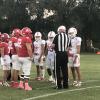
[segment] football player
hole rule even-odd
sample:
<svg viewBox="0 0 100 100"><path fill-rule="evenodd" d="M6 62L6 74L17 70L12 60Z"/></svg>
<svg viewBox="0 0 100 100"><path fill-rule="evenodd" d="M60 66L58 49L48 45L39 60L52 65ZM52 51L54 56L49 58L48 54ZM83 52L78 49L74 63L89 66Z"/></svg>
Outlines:
<svg viewBox="0 0 100 100"><path fill-rule="evenodd" d="M42 40L42 34L40 32L36 32L34 36L35 38L35 40L33 44L34 50L34 62L36 66L37 71L37 75L36 80L43 80L44 78L45 73L44 62L45 58L44 54L45 44L45 40Z"/></svg>
<svg viewBox="0 0 100 100"><path fill-rule="evenodd" d="M55 82L54 77L54 60L55 52L52 46L52 43L55 36L56 35L54 31L50 31L48 34L48 40L46 42L46 62L47 70L49 77L49 81L54 83Z"/></svg>
<svg viewBox="0 0 100 100"><path fill-rule="evenodd" d="M72 27L68 29L68 34L71 39L71 46L68 51L69 59L69 64L68 62L69 66L70 67L71 67L72 74L74 82L73 81L73 85L77 86L81 86L81 82L80 67L80 56L81 42L81 38L76 36L77 32L77 29L73 27ZM76 78L77 76L77 80Z"/></svg>
<svg viewBox="0 0 100 100"><path fill-rule="evenodd" d="M32 41L30 37L29 37L32 32L30 28L26 27L24 27L21 31L20 35L22 36L18 38L18 55L19 63L22 69L22 73L20 79L19 88L29 91L32 90L32 87L30 87L28 82L29 80L31 68L31 66L33 58L32 45Z"/></svg>
<svg viewBox="0 0 100 100"><path fill-rule="evenodd" d="M9 86L7 87L11 86L7 83L7 77L9 76L10 72L10 66L11 60L9 55L10 51L8 43L9 42L9 38L10 38L8 34L7 33L3 33L1 36L0 50L1 56L1 64L3 68L3 81L2 85L5 86Z"/></svg>
<svg viewBox="0 0 100 100"><path fill-rule="evenodd" d="M11 76L12 82L11 83L11 87L18 88L18 84L17 80L18 82L18 77L20 68L18 58L17 51L17 47L16 47L19 36L20 38L20 34L21 30L19 28L15 28L12 32L11 36L12 34L12 36L9 41L9 45L12 57L11 56L12 60L12 72Z"/></svg>

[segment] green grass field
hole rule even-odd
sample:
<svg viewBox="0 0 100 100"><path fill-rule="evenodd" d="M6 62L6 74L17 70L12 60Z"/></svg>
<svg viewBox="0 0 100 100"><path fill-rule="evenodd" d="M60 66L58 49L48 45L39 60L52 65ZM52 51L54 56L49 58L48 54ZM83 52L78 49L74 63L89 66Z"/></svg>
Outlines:
<svg viewBox="0 0 100 100"><path fill-rule="evenodd" d="M70 89L56 90L52 88L54 85L48 82L47 79L48 75L46 73L46 80L42 81L39 81L33 80L36 74L34 65L32 68L30 84L33 88L33 90L31 91L27 91L16 89L15 89L8 87L4 87L0 86L0 100L100 100L100 55L90 54L81 54L81 66L82 82L83 82L81 87L74 87L70 85L69 88ZM0 77L2 76L2 72L0 72ZM72 80L71 74L70 76L70 80Z"/></svg>

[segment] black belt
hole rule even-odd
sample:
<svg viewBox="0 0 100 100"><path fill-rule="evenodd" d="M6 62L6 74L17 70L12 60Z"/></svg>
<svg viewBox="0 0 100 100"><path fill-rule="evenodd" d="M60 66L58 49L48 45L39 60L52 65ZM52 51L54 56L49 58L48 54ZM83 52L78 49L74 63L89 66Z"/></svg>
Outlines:
<svg viewBox="0 0 100 100"><path fill-rule="evenodd" d="M56 53L66 53L68 51L56 51Z"/></svg>
<svg viewBox="0 0 100 100"><path fill-rule="evenodd" d="M34 55L40 55L38 53L34 53Z"/></svg>

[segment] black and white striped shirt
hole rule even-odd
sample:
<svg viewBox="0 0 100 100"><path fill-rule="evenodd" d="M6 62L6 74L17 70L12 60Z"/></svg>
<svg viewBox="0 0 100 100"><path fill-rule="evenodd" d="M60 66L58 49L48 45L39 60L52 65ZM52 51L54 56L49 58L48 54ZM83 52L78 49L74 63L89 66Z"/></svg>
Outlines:
<svg viewBox="0 0 100 100"><path fill-rule="evenodd" d="M70 41L68 35L65 33L60 33L56 35L54 39L53 44L55 45L54 48L56 52L63 52L67 51L68 46L69 48Z"/></svg>

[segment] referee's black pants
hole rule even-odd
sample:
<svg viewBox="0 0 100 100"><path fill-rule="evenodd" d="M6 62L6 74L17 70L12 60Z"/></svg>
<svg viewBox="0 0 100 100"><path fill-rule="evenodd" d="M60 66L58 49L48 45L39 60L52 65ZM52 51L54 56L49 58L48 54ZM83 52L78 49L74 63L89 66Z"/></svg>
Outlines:
<svg viewBox="0 0 100 100"><path fill-rule="evenodd" d="M56 72L57 82L57 87L60 88L68 88L68 64L67 66L68 61L68 57L67 52L56 52L56 67L55 65L56 69L55 67Z"/></svg>

